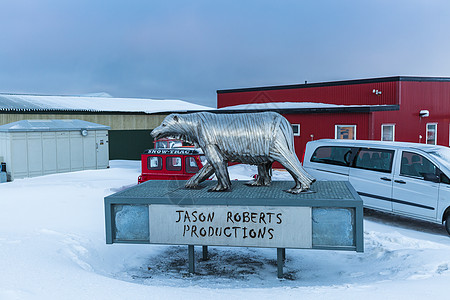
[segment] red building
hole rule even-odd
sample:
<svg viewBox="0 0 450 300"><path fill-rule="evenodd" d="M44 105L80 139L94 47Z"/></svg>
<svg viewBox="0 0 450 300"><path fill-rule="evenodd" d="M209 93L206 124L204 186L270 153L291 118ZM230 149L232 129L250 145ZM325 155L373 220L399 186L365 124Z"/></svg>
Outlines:
<svg viewBox="0 0 450 300"><path fill-rule="evenodd" d="M293 124L297 154L301 154L306 143L312 139L331 138L340 138L414 142L436 144L449 146L450 122L450 78L422 77L405 77L401 76L381 78L291 85L222 90L217 90L217 107L235 112L244 111L263 111L268 110L277 111L282 114Z"/></svg>

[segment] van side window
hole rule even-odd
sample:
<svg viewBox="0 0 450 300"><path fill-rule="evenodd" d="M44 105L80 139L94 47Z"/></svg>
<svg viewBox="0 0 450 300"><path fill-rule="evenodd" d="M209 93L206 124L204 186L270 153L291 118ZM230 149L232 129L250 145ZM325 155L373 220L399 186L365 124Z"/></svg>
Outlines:
<svg viewBox="0 0 450 300"><path fill-rule="evenodd" d="M349 166L352 152L352 148L350 147L323 146L316 149L312 156L310 161L313 162L323 163L335 165L345 166Z"/></svg>
<svg viewBox="0 0 450 300"><path fill-rule="evenodd" d="M440 181L441 183L450 184L450 180L441 170L440 175Z"/></svg>
<svg viewBox="0 0 450 300"><path fill-rule="evenodd" d="M149 165L147 166L149 170L162 170L162 158L158 156L150 156L149 155L147 163Z"/></svg>
<svg viewBox="0 0 450 300"><path fill-rule="evenodd" d="M354 162L353 167L358 168L382 172L390 173L392 169L392 163L394 155L394 150L377 149L369 148L360 148L355 158Z"/></svg>
<svg viewBox="0 0 450 300"><path fill-rule="evenodd" d="M172 157L170 156L166 158L166 169L170 171L181 171L182 167L182 162L181 157Z"/></svg>
<svg viewBox="0 0 450 300"><path fill-rule="evenodd" d="M402 154L401 166L400 171L400 175L416 177L421 179L425 179L425 176L430 175L437 175L441 172L439 170L431 161L419 154L405 151L403 151Z"/></svg>
<svg viewBox="0 0 450 300"><path fill-rule="evenodd" d="M197 173L199 169L199 168L196 161L194 157L189 156L185 158L186 162L185 160L186 172L189 173Z"/></svg>

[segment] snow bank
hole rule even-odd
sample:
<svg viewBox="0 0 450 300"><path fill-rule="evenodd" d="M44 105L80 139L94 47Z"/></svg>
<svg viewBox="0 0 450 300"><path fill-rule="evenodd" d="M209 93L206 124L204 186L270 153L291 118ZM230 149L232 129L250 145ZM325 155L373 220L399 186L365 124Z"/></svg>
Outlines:
<svg viewBox="0 0 450 300"><path fill-rule="evenodd" d="M105 244L103 197L136 183L140 171L139 161L111 161L111 169L58 174L17 180L0 185L0 299L163 299L182 298L249 299L330 298L361 299L446 297L448 292L450 257L450 239L444 232L419 231L428 224L421 224L419 228L400 222L392 217L371 217L365 220L365 253L311 250L287 250L286 279L276 279L276 249L210 247L210 261L201 262L200 247L197 251L196 275L187 274L187 247L176 246ZM257 168L237 164L229 169L233 179L250 180ZM274 179L290 180L289 173L282 171L274 171Z"/></svg>

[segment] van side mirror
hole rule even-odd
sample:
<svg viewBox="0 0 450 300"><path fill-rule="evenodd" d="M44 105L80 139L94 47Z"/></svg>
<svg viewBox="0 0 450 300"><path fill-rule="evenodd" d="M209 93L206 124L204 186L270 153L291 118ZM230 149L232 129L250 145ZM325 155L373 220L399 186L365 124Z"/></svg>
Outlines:
<svg viewBox="0 0 450 300"><path fill-rule="evenodd" d="M425 181L429 181L433 182L438 183L440 182L440 178L439 176L432 173L424 173L423 176L424 174L424 179Z"/></svg>

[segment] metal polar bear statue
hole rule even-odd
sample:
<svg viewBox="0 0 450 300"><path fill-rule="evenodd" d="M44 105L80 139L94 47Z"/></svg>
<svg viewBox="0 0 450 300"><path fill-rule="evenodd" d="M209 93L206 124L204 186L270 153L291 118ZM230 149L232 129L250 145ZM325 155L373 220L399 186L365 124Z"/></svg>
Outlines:
<svg viewBox="0 0 450 300"><path fill-rule="evenodd" d="M258 175L256 179L246 184L254 186L266 186L271 184L271 167L274 161L279 162L291 175L295 182L295 186L285 192L296 194L307 191L315 180L302 167L295 153L292 128L289 122L280 114L272 112L229 114L216 114L205 112L186 114L172 114L166 117L160 125L152 131L151 135L156 139L171 137L183 140L194 144L202 149L207 159L207 163L185 184L185 188L195 188L214 173L217 178L217 185L209 191L226 191L232 187L227 168L227 162L236 162L258 166Z"/></svg>

